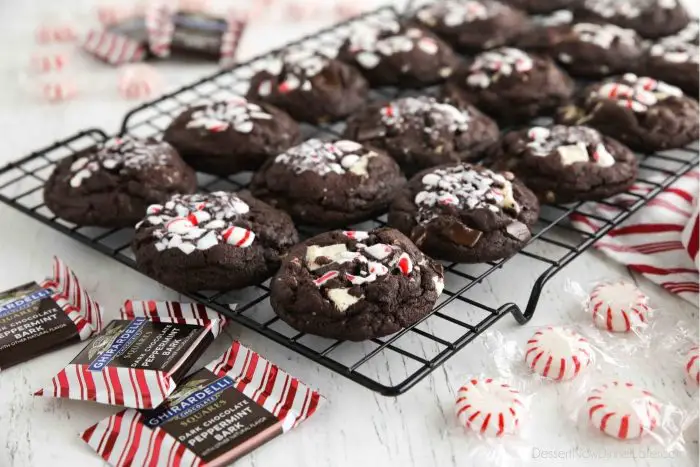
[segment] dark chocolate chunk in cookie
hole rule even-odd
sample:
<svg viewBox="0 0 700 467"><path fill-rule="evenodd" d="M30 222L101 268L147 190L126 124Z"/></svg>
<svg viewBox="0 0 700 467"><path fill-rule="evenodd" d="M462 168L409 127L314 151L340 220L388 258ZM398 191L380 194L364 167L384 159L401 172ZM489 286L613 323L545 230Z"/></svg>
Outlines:
<svg viewBox="0 0 700 467"><path fill-rule="evenodd" d="M505 47L488 51L478 54L473 61L455 74L447 83L443 92L444 96L452 102L469 102L503 123L515 123L529 120L536 116L545 115L568 100L573 91L573 83L570 77L555 65L550 58L537 56L518 49Z"/></svg>
<svg viewBox="0 0 700 467"><path fill-rule="evenodd" d="M164 203L150 206L144 219L137 227L132 245L138 269L164 284L182 292L192 292L202 290L215 290L222 291L240 288L260 283L276 272L280 264L282 255L298 241L298 235L289 216L252 197L249 193L212 192L207 194L177 195Z"/></svg>
<svg viewBox="0 0 700 467"><path fill-rule="evenodd" d="M655 43L649 47L644 56L642 69L644 74L680 88L687 95L698 98L699 94L699 57L700 53L697 41L697 23L692 23L696 26L694 38L689 28L676 35L667 37Z"/></svg>
<svg viewBox="0 0 700 467"><path fill-rule="evenodd" d="M553 58L572 75L585 78L597 78L638 69L643 52L643 41L634 30L621 28L612 24L578 23L571 26L556 28L557 33L549 37L550 42L545 50Z"/></svg>
<svg viewBox="0 0 700 467"><path fill-rule="evenodd" d="M164 139L176 148L185 161L196 170L219 175L227 175L249 170L257 170L268 157L279 154L300 141L299 125L284 112L267 103L259 102L252 102L241 97L219 102L195 106L185 111L175 119L165 132Z"/></svg>
<svg viewBox="0 0 700 467"><path fill-rule="evenodd" d="M314 123L318 123L336 120L349 114L363 106L368 92L368 83L359 71L353 67L339 61L309 50L300 49L289 51L266 62L266 68L253 76L247 96L253 100L263 100L284 110L297 120Z"/></svg>
<svg viewBox="0 0 700 467"><path fill-rule="evenodd" d="M556 125L549 128L537 127L509 132L492 148L491 167L495 170L512 172L530 188L543 202L558 203L601 199L624 191L632 185L637 175L638 165L636 157L629 148L611 138L602 135L597 131L589 127Z"/></svg>
<svg viewBox="0 0 700 467"><path fill-rule="evenodd" d="M196 174L180 157L175 149L169 144L152 140L142 140L129 137L112 138L112 139L79 152L59 162L44 186L44 197L46 205L58 216L79 225L109 227L131 227L142 218L150 204L163 202L176 193L193 193L196 189Z"/></svg>
<svg viewBox="0 0 700 467"><path fill-rule="evenodd" d="M575 9L575 18L577 22L594 22L615 24L621 27L635 29L643 38L654 39L673 34L687 26L690 20L688 13L680 0L583 0L579 7Z"/></svg>
<svg viewBox="0 0 700 467"><path fill-rule="evenodd" d="M331 338L358 341L384 336L398 331L417 322L431 311L443 288L443 269L440 264L427 257L406 237L394 229L383 228L368 232L358 231L332 231L314 237L292 248L271 284L270 300L275 313L297 330Z"/></svg>
<svg viewBox="0 0 700 467"><path fill-rule="evenodd" d="M358 68L373 86L393 86L413 88L425 87L443 81L453 73L458 64L458 58L447 44L428 31L412 25L403 25L396 20L386 18L375 22L364 22L358 25L339 51L338 58Z"/></svg>
<svg viewBox="0 0 700 467"><path fill-rule="evenodd" d="M633 74L625 75L591 85L582 90L572 104L562 107L558 112L557 118L560 123L571 125L584 125L592 127L636 150L650 152L658 150L681 147L698 139L698 103L695 99L685 96L679 88L648 77L639 77Z"/></svg>
<svg viewBox="0 0 700 467"><path fill-rule="evenodd" d="M440 101L428 96L401 98L388 103L376 103L349 118L345 134L347 138L385 150L395 159L406 173L414 173L425 168L446 163L481 158L484 150L498 139L498 128L495 122L470 105L462 102L460 108Z"/></svg>
<svg viewBox="0 0 700 467"><path fill-rule="evenodd" d="M383 152L364 147L355 141L342 140L333 142L310 139L267 162L253 177L251 188L254 195L274 206L289 212L297 222L327 227L338 227L368 219L386 210L396 189L406 182L396 162Z"/></svg>
<svg viewBox="0 0 700 467"><path fill-rule="evenodd" d="M515 38L524 32L529 26L529 19L524 13L496 0L449 0L433 3L418 10L415 16L415 20L431 30L452 45L455 49L466 52L480 51L511 44Z"/></svg>
<svg viewBox="0 0 700 467"><path fill-rule="evenodd" d="M497 173L485 168L464 163L439 166L416 174L394 199L389 214L389 224L408 235L427 254L434 258L457 262L475 263L495 260L510 256L523 246L531 237L530 226L536 222L539 211L539 204L535 195L509 172Z"/></svg>
<svg viewBox="0 0 700 467"><path fill-rule="evenodd" d="M551 13L558 10L571 10L581 4L582 0L505 0L514 7L527 11L528 13L540 15Z"/></svg>

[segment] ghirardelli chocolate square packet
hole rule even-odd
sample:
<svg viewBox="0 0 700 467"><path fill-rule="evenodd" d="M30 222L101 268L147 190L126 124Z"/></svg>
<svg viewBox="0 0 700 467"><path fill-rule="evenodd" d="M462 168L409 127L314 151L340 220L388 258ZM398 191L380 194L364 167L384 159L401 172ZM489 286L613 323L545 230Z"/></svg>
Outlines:
<svg viewBox="0 0 700 467"><path fill-rule="evenodd" d="M143 465L156 465L160 467L191 466L216 466L227 465L266 442L294 427L312 415L324 399L317 392L239 343L235 341L230 349L219 358L184 380L162 405L153 410L124 410L87 429L81 436L102 458L115 467Z"/></svg>
<svg viewBox="0 0 700 467"><path fill-rule="evenodd" d="M80 352L76 358L53 378L50 385L37 391L35 395L93 401L113 405L136 408L153 408L161 404L175 389L177 384L220 332L226 320L202 305L171 302L137 301L127 301L121 311L121 319L114 320Z"/></svg>
<svg viewBox="0 0 700 467"><path fill-rule="evenodd" d="M102 328L102 312L100 307L81 286L75 274L59 259L54 256L52 276L40 283L31 282L0 293L0 370L69 344L86 340Z"/></svg>

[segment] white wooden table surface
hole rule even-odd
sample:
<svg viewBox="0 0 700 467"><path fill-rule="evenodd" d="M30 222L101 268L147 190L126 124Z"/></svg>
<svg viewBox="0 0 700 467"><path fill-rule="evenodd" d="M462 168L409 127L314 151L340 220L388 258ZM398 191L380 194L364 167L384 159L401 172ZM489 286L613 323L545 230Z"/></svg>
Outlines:
<svg viewBox="0 0 700 467"><path fill-rule="evenodd" d="M401 397L391 399L372 392L240 326L232 325L196 366L211 360L236 338L321 391L328 399L327 405L299 429L277 439L238 462L239 466L302 465L306 467L385 466L488 466L483 456L477 459L463 431L455 424L453 403L455 390L465 376L482 372L493 361L478 340ZM86 9L90 1L35 1L3 2L0 6L0 120L2 138L1 165L90 125L114 132L124 112L134 104L119 99L115 90L116 72L91 61L75 77L91 84L84 98L59 107L39 102L21 89L29 83L17 72L35 49L31 34L37 20ZM0 372L0 467L61 466L100 466L102 462L75 434L113 412L114 408L73 401L36 398L30 394L46 382L78 352L82 345L76 345ZM108 317L113 317L124 298L178 298L175 294L141 275L1 204L0 207L0 291L48 274L51 256L58 253L74 270L105 307ZM536 393L524 459L516 464L584 466L593 465L683 467L697 465L697 424L687 431L689 453L668 458L656 445L613 443L570 421L563 408L563 388L551 386ZM637 281L663 313L696 323L698 310L591 251L583 255L546 285L532 323L523 329L507 316L495 326L508 338L524 344L535 326L568 323L580 317L580 311L563 290L566 277L585 283L601 278L624 277ZM659 358L651 358L625 374L652 391L691 403L693 392L685 388L681 370ZM322 25L322 21L257 27L248 33L241 48L241 57L250 57ZM173 88L213 70L213 65L180 65L175 63L158 65ZM504 280L515 297L526 297L533 282L531 272L523 270L521 276L496 275L484 292ZM503 297L491 296L495 303L503 303Z"/></svg>

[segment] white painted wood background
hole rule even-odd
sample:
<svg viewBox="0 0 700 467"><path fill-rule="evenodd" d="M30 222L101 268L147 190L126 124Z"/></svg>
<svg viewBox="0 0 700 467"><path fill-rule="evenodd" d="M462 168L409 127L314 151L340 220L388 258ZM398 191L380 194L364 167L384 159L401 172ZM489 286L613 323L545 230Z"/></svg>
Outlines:
<svg viewBox="0 0 700 467"><path fill-rule="evenodd" d="M397 398L382 397L252 332L232 324L197 366L210 360L236 338L310 384L318 387L329 401L308 423L247 456L236 464L243 467L289 465L309 467L392 466L487 466L491 445L475 451L474 444L456 424L453 405L455 390L466 376L488 370L493 362L479 339L407 393ZM91 125L115 132L124 112L133 104L117 98L114 71L88 60L74 75L85 87L85 97L67 105L51 106L31 97L31 80L18 72L35 50L31 34L38 20L86 11L91 1L35 1L3 2L0 8L0 125L3 140L0 165L23 156L62 137ZM0 373L0 467L67 466L98 466L104 464L75 434L113 412L114 408L79 402L31 397L31 392L45 383L81 349L80 344L36 359ZM104 304L109 319L125 298L178 298L175 294L129 269L0 204L0 291L47 275L52 254L60 255ZM538 389L523 443L523 458L512 465L583 466L591 465L684 467L698 465L697 423L686 431L688 453L669 457L652 443L624 444L612 442L568 419L565 389L552 386ZM496 327L509 339L523 344L537 326L569 323L582 317L575 301L563 291L567 277L585 283L601 278L626 277L639 282L663 314L696 323L698 310L591 251L579 258L546 286L532 323L523 329L507 316ZM692 406L698 406L695 392L683 384L683 371L677 364L652 355L621 373L662 396ZM248 32L241 48L241 58L250 57L321 26L325 21L255 27ZM495 275L482 294L494 304L529 294L534 273L523 269L520 276ZM174 88L213 70L213 65L180 65L174 63L157 65ZM508 282L509 297L493 294L500 281ZM556 451L565 458L545 459Z"/></svg>

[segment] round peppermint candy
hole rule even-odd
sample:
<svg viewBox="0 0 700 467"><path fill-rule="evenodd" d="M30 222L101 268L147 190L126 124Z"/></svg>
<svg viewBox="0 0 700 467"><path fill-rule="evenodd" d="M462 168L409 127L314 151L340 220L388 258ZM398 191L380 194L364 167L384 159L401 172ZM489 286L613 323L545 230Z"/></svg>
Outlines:
<svg viewBox="0 0 700 467"><path fill-rule="evenodd" d="M659 423L661 406L657 399L649 392L629 383L614 381L593 390L587 399L587 410L590 423L606 435L623 440L628 440L642 437L645 432L653 431Z"/></svg>
<svg viewBox="0 0 700 467"><path fill-rule="evenodd" d="M566 328L550 326L537 331L527 343L525 357L527 365L536 373L544 377L559 381L572 379L578 376L580 372L590 364L592 353L591 346L585 338L576 332Z"/></svg>
<svg viewBox="0 0 700 467"><path fill-rule="evenodd" d="M595 287L589 297L587 307L592 316L595 326L613 332L629 332L646 324L651 312L648 302L649 298L633 284L625 281L619 281L610 283L604 283Z"/></svg>
<svg viewBox="0 0 700 467"><path fill-rule="evenodd" d="M514 433L518 430L521 413L525 409L519 392L508 384L489 378L484 379L472 379L459 388L457 402L457 415L462 425L466 428L486 436L497 437Z"/></svg>
<svg viewBox="0 0 700 467"><path fill-rule="evenodd" d="M685 371L689 382L691 382L697 385L700 385L700 347L696 345L689 349L686 355Z"/></svg>

